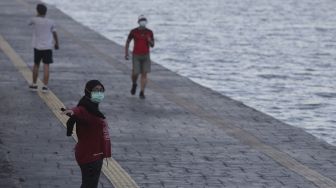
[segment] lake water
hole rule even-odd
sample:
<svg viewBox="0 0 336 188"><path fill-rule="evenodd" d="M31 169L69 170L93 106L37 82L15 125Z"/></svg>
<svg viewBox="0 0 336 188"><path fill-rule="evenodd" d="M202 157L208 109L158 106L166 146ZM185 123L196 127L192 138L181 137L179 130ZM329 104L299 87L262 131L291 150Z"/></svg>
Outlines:
<svg viewBox="0 0 336 188"><path fill-rule="evenodd" d="M152 52L152 60L196 82L242 102L261 111L271 115L289 124L303 128L314 135L336 146L336 15L336 1L330 0L239 0L128 0L56 0L44 0L45 2L55 6L78 21L112 40L124 45L129 30L137 26L137 17L141 14L147 15L149 22L148 27L154 31L156 42L156 47Z"/></svg>

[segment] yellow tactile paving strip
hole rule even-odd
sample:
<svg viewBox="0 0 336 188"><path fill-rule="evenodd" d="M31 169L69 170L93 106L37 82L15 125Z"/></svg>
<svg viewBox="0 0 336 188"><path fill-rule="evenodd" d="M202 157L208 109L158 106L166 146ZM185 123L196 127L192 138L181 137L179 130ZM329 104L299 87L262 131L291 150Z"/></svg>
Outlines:
<svg viewBox="0 0 336 188"><path fill-rule="evenodd" d="M110 159L104 160L103 168L103 172L105 175L111 182L115 188L137 188L139 187L136 183L130 176L113 158L108 158ZM6 55L17 69L22 75L28 83L31 81L32 72L27 65L23 60L3 37L4 36L0 35L0 48ZM66 127L66 122L68 118L64 115L61 114L60 109L65 106L55 94L51 90L47 93L42 93L41 91L37 91L37 93L41 98L47 105L54 114L61 122ZM43 85L40 79L37 83L39 86ZM77 142L77 137L74 133L73 137Z"/></svg>

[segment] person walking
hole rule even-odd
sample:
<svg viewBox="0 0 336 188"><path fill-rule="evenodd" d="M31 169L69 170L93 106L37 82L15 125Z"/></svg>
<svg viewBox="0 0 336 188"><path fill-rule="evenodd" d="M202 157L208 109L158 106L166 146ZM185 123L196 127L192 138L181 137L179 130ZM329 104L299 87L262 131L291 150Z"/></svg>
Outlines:
<svg viewBox="0 0 336 188"><path fill-rule="evenodd" d="M152 31L146 27L147 23L147 18L143 15L139 15L138 21L139 27L131 30L128 36L125 47L125 59L128 60L129 58L129 45L132 40L134 40L134 45L132 57L132 62L133 66L132 71L132 83L131 94L135 96L137 86L137 82L139 74L141 74L141 90L139 96L141 99L145 99L145 89L147 82L147 75L151 70L150 47L154 48L154 36Z"/></svg>
<svg viewBox="0 0 336 188"><path fill-rule="evenodd" d="M49 72L49 66L53 61L53 56L52 52L53 46L56 50L59 49L58 37L56 32L55 25L54 21L48 18L46 18L47 8L44 4L37 4L36 8L37 12L37 16L33 18L29 21L29 25L33 25L33 30L32 45L34 49L34 62L32 78L32 84L28 87L35 91L39 88L36 83L38 77L39 67L41 60L44 64L44 73L42 91L44 92L48 92Z"/></svg>
<svg viewBox="0 0 336 188"><path fill-rule="evenodd" d="M71 109L64 110L62 114L66 114L70 117L67 123L68 128L72 126L76 122L76 131L78 139L75 149L75 154L76 160L80 167L82 176L82 181L81 188L97 188L104 158L108 158L111 157L111 143L105 115L99 110L99 105L104 98L105 89L102 83L97 80L91 80L86 83L84 92L85 94L80 100L77 106ZM67 136L71 136L72 131L67 130Z"/></svg>

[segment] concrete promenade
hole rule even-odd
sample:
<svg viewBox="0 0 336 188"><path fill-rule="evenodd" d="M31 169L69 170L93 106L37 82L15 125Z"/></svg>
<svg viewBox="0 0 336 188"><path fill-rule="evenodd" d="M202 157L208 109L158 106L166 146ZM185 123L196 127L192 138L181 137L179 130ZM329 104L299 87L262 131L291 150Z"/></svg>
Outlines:
<svg viewBox="0 0 336 188"><path fill-rule="evenodd" d="M107 39L73 20L59 10L49 7L48 16L56 21L60 42L60 50L54 52L54 62L51 66L50 93L32 92L27 89L31 73L27 66L31 68L33 64L33 51L31 47L31 29L27 24L28 19L35 14L36 0L0 0L0 99L1 103L0 108L0 188L27 188L48 187L71 188L79 187L81 181L80 170L75 161L73 150L75 139L65 136L66 131L63 125L66 118L60 115L58 110L61 105L75 106L82 95L85 83L91 79L100 79L106 88L106 98L100 107L108 119L112 143L113 159L109 159L109 166L105 165L99 187L190 188L201 188L206 187L273 188L311 188L315 187L336 188L336 148L318 139L298 128L293 127L231 99L201 86L164 68L157 64L153 64L145 100L129 95L131 62L123 59L123 47Z"/></svg>

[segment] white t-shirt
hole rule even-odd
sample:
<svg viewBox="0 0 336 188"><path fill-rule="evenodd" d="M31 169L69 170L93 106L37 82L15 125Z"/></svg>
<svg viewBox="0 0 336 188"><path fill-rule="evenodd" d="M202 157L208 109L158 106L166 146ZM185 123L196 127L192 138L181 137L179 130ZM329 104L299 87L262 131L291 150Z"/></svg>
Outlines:
<svg viewBox="0 0 336 188"><path fill-rule="evenodd" d="M33 33L32 44L33 48L35 48L39 50L44 50L53 49L54 44L52 31L53 32L56 31L54 21L50 19L43 17L34 17L29 21L29 25L32 25L33 27Z"/></svg>

